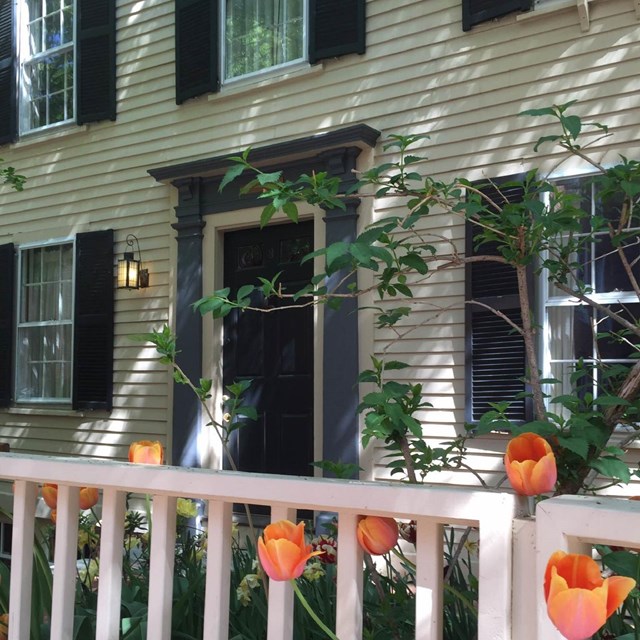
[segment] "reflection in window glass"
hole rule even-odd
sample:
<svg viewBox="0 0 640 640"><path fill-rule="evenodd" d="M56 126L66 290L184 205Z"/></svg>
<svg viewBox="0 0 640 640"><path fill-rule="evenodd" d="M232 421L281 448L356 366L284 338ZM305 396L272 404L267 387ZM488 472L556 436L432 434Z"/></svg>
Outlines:
<svg viewBox="0 0 640 640"><path fill-rule="evenodd" d="M22 85L22 130L29 131L72 120L74 116L74 97L73 0L26 0L22 5L20 16L22 25L21 32L23 41L21 45L22 59L21 81Z"/></svg>
<svg viewBox="0 0 640 640"><path fill-rule="evenodd" d="M17 401L42 402L70 401L71 396L72 327L73 309L73 243L65 243L24 249L20 253L20 271L16 386Z"/></svg>
<svg viewBox="0 0 640 640"><path fill-rule="evenodd" d="M226 79L235 78L304 59L304 0L226 0L225 7L224 70Z"/></svg>

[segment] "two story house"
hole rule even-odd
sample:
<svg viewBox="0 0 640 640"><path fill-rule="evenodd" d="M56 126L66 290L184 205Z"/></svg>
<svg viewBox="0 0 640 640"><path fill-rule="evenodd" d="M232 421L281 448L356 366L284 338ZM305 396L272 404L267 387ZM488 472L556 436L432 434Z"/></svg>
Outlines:
<svg viewBox="0 0 640 640"><path fill-rule="evenodd" d="M17 452L125 458L132 440L161 439L173 464L222 466L220 445L191 390L174 381L153 348L130 338L169 325L177 332L180 365L193 379L212 378L212 411L222 420L225 386L237 378L254 380L246 400L258 406L259 420L242 430L232 444L241 469L311 475L313 460L329 459L360 464L366 477L385 477L384 464L375 451L360 451L357 373L387 346L389 335L374 326L371 310L355 313L355 300L337 309L308 307L269 314L232 314L222 323L194 313L191 304L214 289L238 287L280 273L290 288L313 275L314 263L297 264L301 255L335 241L352 239L376 217L402 210L402 202L367 197L349 199L346 211L304 208L297 226L278 215L264 231L259 231L260 195L218 188L232 157L250 146L254 163L290 174L324 170L351 186L358 171L396 157L383 144L389 134L428 134L415 151L429 158L420 169L444 178L497 179L538 167L579 190L592 167L578 159L557 167L560 155L551 145L534 154L533 143L544 131L544 121L517 116L522 110L574 100L582 116L608 124L613 135L595 142L591 150L603 165L640 152L640 7L633 0L141 0L0 0L0 157L29 179L23 193L0 192L0 439ZM433 408L424 413L425 431L435 444L456 434L494 401L519 392L525 354L504 329L465 305L470 271L444 271L415 294L432 318L387 348L393 357L408 362L401 379L420 381ZM567 300L541 292L540 317L545 328L540 349L547 370L561 373L592 347L590 334L567 342L562 329ZM503 438L481 438L472 450L473 465L490 479L499 475ZM130 252L148 273L148 287L118 288L115 265ZM446 215L433 215L434 230L464 252L465 223ZM512 295L487 274L479 275L475 298ZM473 476L460 473L433 480L474 484ZM615 279L602 277L602 295L621 288ZM617 302L639 307L625 287ZM526 418L525 403L513 410Z"/></svg>

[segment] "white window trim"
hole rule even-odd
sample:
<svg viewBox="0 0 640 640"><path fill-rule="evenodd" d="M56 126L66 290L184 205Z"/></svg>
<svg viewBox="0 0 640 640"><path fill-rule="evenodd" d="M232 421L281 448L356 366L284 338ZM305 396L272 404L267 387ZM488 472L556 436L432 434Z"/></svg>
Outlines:
<svg viewBox="0 0 640 640"><path fill-rule="evenodd" d="M29 127L29 95L26 89L25 61L28 55L28 34L26 14L26 0L17 0L17 29L18 35L17 40L18 72L18 119L20 136L27 136L51 131L74 124L76 120L77 98L77 1L73 0L73 40L71 44L63 45L53 50L48 50L47 54L53 51L71 50L73 54L73 101L74 113L72 117L62 121L34 128ZM40 54L29 59L32 60L46 56L46 54Z"/></svg>
<svg viewBox="0 0 640 640"><path fill-rule="evenodd" d="M22 297L22 252L31 249L68 244L72 245L73 258L71 284L71 291L75 291L76 268L75 259L75 237L54 239L41 242L32 242L24 243L18 246L17 261L17 283L15 301L16 306L15 321L14 360L15 364L13 373L14 401L17 406L42 405L53 405L70 406L73 395L73 347L71 351L69 396L64 398L18 398L17 388L19 360L18 355L18 330L22 325L19 320L19 315ZM70 317L71 333L70 339L72 346L74 339L75 295L72 294ZM47 322L39 322L37 326L44 326ZM60 322L52 322L48 324L60 325Z"/></svg>
<svg viewBox="0 0 640 640"><path fill-rule="evenodd" d="M308 66L309 11L309 0L303 0L303 39L302 46L303 56L297 59L231 78L226 78L225 74L226 64L225 28L226 22L226 1L222 0L219 4L219 15L220 33L218 45L219 49L219 64L220 82L221 86L230 87L251 83L273 76L277 76L281 75L285 72Z"/></svg>

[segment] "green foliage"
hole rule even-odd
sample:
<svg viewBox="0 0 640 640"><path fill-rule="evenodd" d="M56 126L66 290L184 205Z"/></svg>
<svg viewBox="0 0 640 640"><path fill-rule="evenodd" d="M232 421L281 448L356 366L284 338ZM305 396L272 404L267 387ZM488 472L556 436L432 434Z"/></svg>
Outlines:
<svg viewBox="0 0 640 640"><path fill-rule="evenodd" d="M14 168L9 166L10 167L0 167L0 180L2 184L7 184L16 191L23 191L27 178L21 174L17 174ZM0 164L4 161L0 158Z"/></svg>

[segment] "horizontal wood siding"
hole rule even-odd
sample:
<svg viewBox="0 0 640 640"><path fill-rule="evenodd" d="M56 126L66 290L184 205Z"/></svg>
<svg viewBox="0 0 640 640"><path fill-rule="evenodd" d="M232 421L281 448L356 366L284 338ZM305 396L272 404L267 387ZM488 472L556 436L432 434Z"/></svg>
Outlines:
<svg viewBox="0 0 640 640"><path fill-rule="evenodd" d="M533 154L533 141L548 131L546 120L518 117L520 110L577 99L582 116L609 124L614 135L594 146L599 161L612 164L620 153L630 156L639 152L640 65L640 25L631 0L595 0L589 3L591 29L581 32L576 8L519 19L515 13L462 32L461 0L368 0L366 54L347 55L282 80L272 78L232 87L176 105L174 79L174 2L167 0L145 3L117 0L117 120L24 139L14 145L0 147L0 156L30 178L24 194L0 191L0 242L18 242L113 227L118 255L122 255L126 233L136 233L152 280L149 290L116 292L114 411L109 415L92 416L0 411L0 431L13 450L124 457L129 442L140 437L167 439L170 428L170 379L164 367L156 362L153 350L129 339L132 334L155 330L172 319L172 265L175 257L173 188L154 182L147 170L311 135L362 122L384 133L427 133L432 137L414 151L430 159L420 168L447 179L459 174L472 179L517 173L536 165L550 171L561 156L549 148ZM434 408L424 412L425 430L435 444L461 430L464 416L464 273L453 269L417 289L416 298L431 304L408 320L415 329L389 347L390 331L377 331L363 348L410 362L400 379L421 381ZM491 482L500 478L504 438L493 437L474 444L473 457ZM464 229L459 220L434 213L430 228L450 239L460 252L464 246ZM373 216L402 213L401 202L375 202ZM376 164L395 159L381 144L370 157ZM478 484L471 475L456 474L457 484ZM574 162L561 166L566 173L585 169ZM376 457L373 475L387 474ZM360 225L370 221L363 205ZM453 481L443 474L432 479Z"/></svg>

